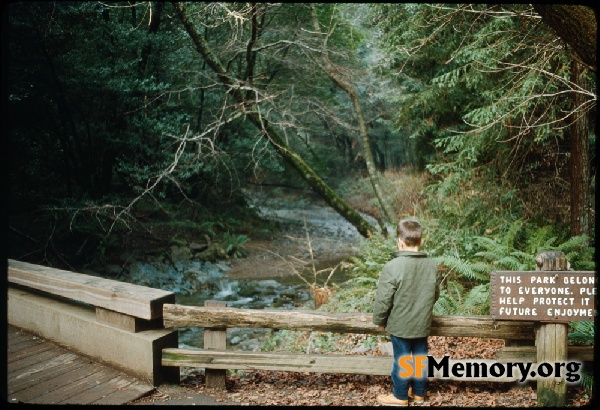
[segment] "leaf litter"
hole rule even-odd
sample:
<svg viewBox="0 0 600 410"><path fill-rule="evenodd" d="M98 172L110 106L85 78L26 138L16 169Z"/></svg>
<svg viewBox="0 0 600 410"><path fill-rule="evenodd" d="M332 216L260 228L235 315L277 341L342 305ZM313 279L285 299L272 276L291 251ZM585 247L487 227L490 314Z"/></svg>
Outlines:
<svg viewBox="0 0 600 410"><path fill-rule="evenodd" d="M226 402L241 405L350 406L379 406L376 397L381 394L389 394L392 389L391 378L386 376L267 371L230 371L226 380L226 392L205 388L204 375L201 370L190 370L188 375L181 383L181 387L197 393L206 394L214 397L216 402ZM428 382L426 398L423 406L456 407L537 407L537 398L535 381L522 384L501 382L451 381L433 379ZM429 354L435 357L447 355L454 359L494 359L496 351L504 345L504 340L484 339L469 337L429 337ZM582 387L568 386L567 394L569 407L587 406L591 404L591 393ZM378 349L367 354L384 355Z"/></svg>

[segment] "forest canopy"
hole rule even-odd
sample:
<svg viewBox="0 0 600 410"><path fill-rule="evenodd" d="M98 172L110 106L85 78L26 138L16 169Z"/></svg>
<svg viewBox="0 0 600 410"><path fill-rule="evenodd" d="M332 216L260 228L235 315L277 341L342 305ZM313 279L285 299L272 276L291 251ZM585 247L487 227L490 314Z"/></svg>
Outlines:
<svg viewBox="0 0 600 410"><path fill-rule="evenodd" d="M12 2L5 11L4 78L4 119L7 139L10 257L51 265L74 266L85 264L117 242L111 238L150 230L159 220L172 229L189 229L208 235L251 232L252 217L242 191L249 186L284 186L313 192L349 221L363 237L373 237L401 217L424 212L437 240L431 251L440 254L450 250L464 257L474 252L471 237L501 235L516 223L531 225L531 231L548 226L562 242L573 236L586 236L586 246L593 246L595 213L596 16L593 9L581 6L534 6L527 4L435 4L285 3L45 2ZM389 174L401 170L424 176L417 200L407 205L397 200L404 192L390 193ZM355 180L369 181L367 195L376 200L369 206L355 202L350 193ZM379 223L370 223L359 211L367 210Z"/></svg>

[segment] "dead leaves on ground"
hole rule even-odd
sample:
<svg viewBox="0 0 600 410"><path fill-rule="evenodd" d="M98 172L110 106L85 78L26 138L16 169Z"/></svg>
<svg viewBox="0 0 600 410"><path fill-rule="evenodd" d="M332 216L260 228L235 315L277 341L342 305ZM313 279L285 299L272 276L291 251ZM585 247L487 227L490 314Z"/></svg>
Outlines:
<svg viewBox="0 0 600 410"><path fill-rule="evenodd" d="M227 377L227 392L204 391L204 374L194 370L182 384L186 388L215 397L217 402L227 402L242 405L366 406L379 405L375 398L381 394L390 394L392 387L390 376L381 376L342 374L324 374L264 371L255 371L235 374ZM438 380L433 379L428 383L426 400L423 406L447 407L537 407L537 397L534 383L520 385L512 383L472 382L458 382ZM430 354L435 357L449 356L455 359L495 359L495 351L505 344L502 340L471 338L429 337ZM568 406L585 406L591 403L586 389L568 386Z"/></svg>
<svg viewBox="0 0 600 410"><path fill-rule="evenodd" d="M323 374L251 371L244 378L237 375L228 377L228 389L225 393L204 389L203 385L196 385L193 391L211 395L219 402L227 402L242 405L256 405L269 406L274 405L329 406L377 406L376 397L381 394L388 394L391 390L390 378L385 376L348 375L344 374ZM426 400L423 406L447 407L537 407L537 398L534 385L519 386L514 384L483 382L450 382L434 380L428 384ZM568 387L569 406L582 406L590 403L583 389Z"/></svg>

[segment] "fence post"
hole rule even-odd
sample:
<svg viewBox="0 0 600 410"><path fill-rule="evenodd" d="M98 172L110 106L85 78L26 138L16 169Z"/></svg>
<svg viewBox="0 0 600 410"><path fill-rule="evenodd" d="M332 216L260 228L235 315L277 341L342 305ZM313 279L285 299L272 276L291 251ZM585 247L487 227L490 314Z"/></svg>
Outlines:
<svg viewBox="0 0 600 410"><path fill-rule="evenodd" d="M553 366L558 362L563 363L567 361L568 357L567 351L568 347L567 337L568 327L568 323L547 323L541 322L536 332L537 360L538 365L542 363L548 363ZM537 398L538 406L547 407L564 407L567 403L567 384L565 378L550 377L545 378L541 378L537 380ZM545 251L536 256L536 271L564 271L568 270L568 265L564 253L559 251ZM554 366L550 372L554 374Z"/></svg>
<svg viewBox="0 0 600 410"><path fill-rule="evenodd" d="M226 328L204 328L204 350L226 350ZM205 369L205 388L210 389L217 389L226 390L226 374L227 370L223 369ZM204 304L205 307L227 307L226 301L207 300Z"/></svg>

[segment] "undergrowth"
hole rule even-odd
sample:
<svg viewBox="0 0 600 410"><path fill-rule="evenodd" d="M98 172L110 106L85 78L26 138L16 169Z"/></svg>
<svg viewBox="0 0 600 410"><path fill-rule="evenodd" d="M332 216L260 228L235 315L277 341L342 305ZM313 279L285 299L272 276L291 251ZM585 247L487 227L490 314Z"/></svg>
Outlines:
<svg viewBox="0 0 600 410"><path fill-rule="evenodd" d="M572 270L595 270L593 239L586 236L568 236L565 227L553 225L539 225L540 218L524 218L520 209L522 204L510 187L487 186L484 180L443 182L425 186L425 176L398 173L394 179L387 175L385 189L388 194L393 193L398 218L414 215L419 218L424 228L424 245L419 249L426 252L439 263L438 275L441 291L440 296L434 307L434 315L488 315L490 311L490 273L496 270L535 270L535 258L541 251L556 250L564 252ZM371 239L363 241L357 254L349 258L351 265L351 278L341 286L337 286L335 294L319 309L329 312L371 312L378 279L383 265L395 257L395 238L386 238L376 233ZM335 346L336 336L321 334L310 339L309 332L279 332L269 342L271 348L284 349L288 347L303 350L309 348L308 340L319 349ZM570 344L593 344L595 327L593 322L572 322L569 337ZM377 204L371 200L367 192L370 188L365 179L357 182L349 202L360 203L359 209L373 213ZM591 386L592 374L583 376L583 387ZM372 346L386 337L368 336ZM407 189L406 198L402 197L402 189ZM423 204L427 204L427 209L422 209Z"/></svg>

